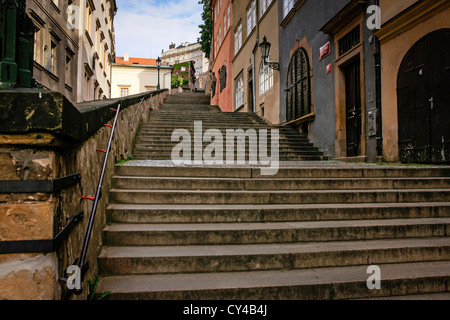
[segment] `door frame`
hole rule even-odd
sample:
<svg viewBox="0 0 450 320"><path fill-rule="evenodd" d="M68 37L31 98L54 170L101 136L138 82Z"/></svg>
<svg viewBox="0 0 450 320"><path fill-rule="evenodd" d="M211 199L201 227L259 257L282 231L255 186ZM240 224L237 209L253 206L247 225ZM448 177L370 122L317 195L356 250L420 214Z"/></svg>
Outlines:
<svg viewBox="0 0 450 320"><path fill-rule="evenodd" d="M360 64L360 86L361 108L361 153L357 158L361 157L366 159L366 116L365 75L364 54L363 37L364 15L361 14L343 28L334 36L336 52L335 69L335 153L335 158L347 158L347 125L345 67L354 61L359 58ZM359 25L360 28L360 43L343 55L339 57L339 40L352 30Z"/></svg>

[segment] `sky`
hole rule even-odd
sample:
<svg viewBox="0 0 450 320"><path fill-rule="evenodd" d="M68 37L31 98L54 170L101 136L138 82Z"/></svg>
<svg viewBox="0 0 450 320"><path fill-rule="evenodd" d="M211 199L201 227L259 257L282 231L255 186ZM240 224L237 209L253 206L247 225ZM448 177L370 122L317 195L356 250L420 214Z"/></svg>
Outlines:
<svg viewBox="0 0 450 320"><path fill-rule="evenodd" d="M199 36L199 26L202 22L201 15L203 6L198 4L198 0L116 0L118 8L114 23L116 42L116 56L123 56L125 52L129 53L130 57L143 58L156 58L161 55L163 49L167 51L171 42L174 42L177 46L184 42L196 43Z"/></svg>

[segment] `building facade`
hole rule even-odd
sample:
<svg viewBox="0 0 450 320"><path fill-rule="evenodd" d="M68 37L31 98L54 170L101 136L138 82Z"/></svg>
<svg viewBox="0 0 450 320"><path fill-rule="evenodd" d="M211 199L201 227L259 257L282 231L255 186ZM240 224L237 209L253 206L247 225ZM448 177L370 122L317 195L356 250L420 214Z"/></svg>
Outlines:
<svg viewBox="0 0 450 320"><path fill-rule="evenodd" d="M246 1L233 1L233 26L234 34L233 45L234 51L233 68L233 103L234 111L243 112L253 112L263 117L270 122L276 124L280 124L279 72L271 68L261 60L261 55L260 44L265 36L271 42L271 48L269 61L278 61L279 55L278 29L273 27L274 21L278 21L278 1L274 0L250 0Z"/></svg>
<svg viewBox="0 0 450 320"><path fill-rule="evenodd" d="M37 83L48 89L61 92L73 103L107 98L111 98L111 66L115 58L114 19L117 9L115 0L75 0L71 1L51 0L27 0L27 12L35 25L34 54L34 66L33 75Z"/></svg>
<svg viewBox="0 0 450 320"><path fill-rule="evenodd" d="M206 58L204 53L202 52L201 45L198 43L190 44L192 43L185 42L178 46L173 43L169 46L169 51L162 51L161 56L162 63L172 66L180 63L193 61L195 65L196 73L196 77L208 71L209 69L209 62Z"/></svg>
<svg viewBox="0 0 450 320"><path fill-rule="evenodd" d="M412 0L396 1L380 0L381 18L381 29L375 33L380 41L381 61L381 94L383 141L383 156L386 160L419 163L450 163L450 157L450 2L443 0Z"/></svg>
<svg viewBox="0 0 450 320"><path fill-rule="evenodd" d="M331 158L362 161L376 161L381 154L381 124L379 120L381 116L376 83L376 42L372 30L368 28L366 23L370 16L367 12L368 3L355 0L317 1L300 0L296 1L283 0L279 1L280 41L280 100L282 105L280 116L283 122L289 123L297 128L309 138L327 156Z"/></svg>
<svg viewBox="0 0 450 320"><path fill-rule="evenodd" d="M232 71L233 49L232 41L233 37L232 25L232 5L231 0L212 0L211 6L214 30L212 40L210 63L214 81L211 87L211 104L219 106L223 112L229 112L233 111L232 91L233 82Z"/></svg>
<svg viewBox="0 0 450 320"><path fill-rule="evenodd" d="M173 68L168 66L160 66L158 70L156 59L151 59L133 58L125 54L124 57L117 57L116 62L112 66L112 98L118 98L141 93L157 90L158 85L159 83L160 89L171 89L171 77Z"/></svg>

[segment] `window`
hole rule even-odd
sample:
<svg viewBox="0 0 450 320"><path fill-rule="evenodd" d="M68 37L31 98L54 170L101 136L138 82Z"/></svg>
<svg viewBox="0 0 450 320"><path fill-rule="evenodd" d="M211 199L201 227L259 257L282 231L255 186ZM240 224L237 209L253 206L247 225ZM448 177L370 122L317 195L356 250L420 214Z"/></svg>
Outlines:
<svg viewBox="0 0 450 320"><path fill-rule="evenodd" d="M41 40L41 30L40 28L36 28L35 30L34 37L34 47L33 60L40 64L41 62L40 56Z"/></svg>
<svg viewBox="0 0 450 320"><path fill-rule="evenodd" d="M287 121L291 121L300 118L309 114L312 112L311 107L311 92L310 85L311 81L309 60L305 50L302 48L298 48L295 52L292 57L288 68L286 97L287 99Z"/></svg>
<svg viewBox="0 0 450 320"><path fill-rule="evenodd" d="M50 61L50 72L51 72L56 75L57 69L57 55L56 57L57 51L57 46L56 42L52 41L51 42Z"/></svg>
<svg viewBox="0 0 450 320"><path fill-rule="evenodd" d="M72 58L73 58L71 54L66 53L65 73L65 83L70 86L71 84L72 66Z"/></svg>
<svg viewBox="0 0 450 320"><path fill-rule="evenodd" d="M219 3L216 3L216 7L214 13L215 19L213 20L217 21L217 19L219 12Z"/></svg>
<svg viewBox="0 0 450 320"><path fill-rule="evenodd" d="M89 33L87 34L91 35L92 29L92 10L89 4L90 3L87 3L86 9L86 13L85 30Z"/></svg>
<svg viewBox="0 0 450 320"><path fill-rule="evenodd" d="M292 10L294 2L294 0L283 0L283 17L286 17L291 10Z"/></svg>
<svg viewBox="0 0 450 320"><path fill-rule="evenodd" d="M260 10L261 8L260 16L262 17L267 9L267 1L265 0L260 0Z"/></svg>
<svg viewBox="0 0 450 320"><path fill-rule="evenodd" d="M242 45L242 23L239 23L239 24L235 32L235 44L234 42L235 48L235 55L238 53Z"/></svg>
<svg viewBox="0 0 450 320"><path fill-rule="evenodd" d="M95 51L98 52L101 45L99 34L100 32L98 25L96 28L95 35L95 42L94 40Z"/></svg>
<svg viewBox="0 0 450 320"><path fill-rule="evenodd" d="M260 0L260 7L261 11L260 12L260 16L262 17L268 8L270 4L271 4L273 0Z"/></svg>
<svg viewBox="0 0 450 320"><path fill-rule="evenodd" d="M90 101L90 77L86 72L85 74L85 85L84 83L85 89L85 95L84 100L86 101Z"/></svg>
<svg viewBox="0 0 450 320"><path fill-rule="evenodd" d="M236 82L235 93L235 109L237 109L243 105L244 103L244 86L243 75L240 75Z"/></svg>
<svg viewBox="0 0 450 320"><path fill-rule="evenodd" d="M45 45L43 50L44 58L44 66L48 71L50 68L50 55L48 47L48 45Z"/></svg>
<svg viewBox="0 0 450 320"><path fill-rule="evenodd" d="M129 88L121 88L121 97L127 97L129 94Z"/></svg>
<svg viewBox="0 0 450 320"><path fill-rule="evenodd" d="M343 38L339 40L339 56L343 55L344 54L349 51L360 43L360 26L357 26L357 27L344 36Z"/></svg>
<svg viewBox="0 0 450 320"><path fill-rule="evenodd" d="M224 32L223 33L225 37L226 33L226 32L228 28L227 23L228 23L227 14L226 12L225 12L223 20L223 30Z"/></svg>
<svg viewBox="0 0 450 320"><path fill-rule="evenodd" d="M251 3L250 7L247 10L247 35L248 37L254 28L255 28L256 24L256 0L253 0Z"/></svg>
<svg viewBox="0 0 450 320"><path fill-rule="evenodd" d="M269 66L264 64L264 62L261 62L260 70L259 75L260 91L260 95L262 95L273 87L273 71ZM269 59L270 61L270 56Z"/></svg>
<svg viewBox="0 0 450 320"><path fill-rule="evenodd" d="M226 88L227 76L227 69L225 65L223 65L221 69L219 75L220 73L220 92L221 92Z"/></svg>
<svg viewBox="0 0 450 320"><path fill-rule="evenodd" d="M229 4L228 7L228 28L232 27L231 26L231 4Z"/></svg>
<svg viewBox="0 0 450 320"><path fill-rule="evenodd" d="M60 1L56 0L51 0L55 7L59 9L59 3L58 2Z"/></svg>

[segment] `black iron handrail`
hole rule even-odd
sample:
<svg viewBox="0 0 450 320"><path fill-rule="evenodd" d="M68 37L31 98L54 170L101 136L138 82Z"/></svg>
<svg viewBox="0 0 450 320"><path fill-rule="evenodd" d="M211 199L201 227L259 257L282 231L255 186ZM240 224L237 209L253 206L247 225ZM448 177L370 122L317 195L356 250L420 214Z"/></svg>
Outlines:
<svg viewBox="0 0 450 320"><path fill-rule="evenodd" d="M138 107L136 110L132 121L130 121L131 127L132 128L128 130L130 131L134 131L134 126L137 115L141 107L142 106L145 99L146 98L142 98ZM149 100L148 105L150 105L152 100L153 94L148 98ZM148 107L147 110L149 109Z"/></svg>
<svg viewBox="0 0 450 320"><path fill-rule="evenodd" d="M86 262L86 258L92 233L93 226L95 219L97 208L102 195L102 187L110 153L118 118L120 112L121 105L120 103L116 109L111 109L116 112L113 125L104 124L108 127L112 128L107 149L105 150L101 150L97 149L97 151L101 151L105 153L105 157L102 169L99 180L95 197L82 197L85 199L92 200L94 203L92 208L86 233L84 241L81 255L79 260L78 265L81 271L81 282L83 284L84 276L88 269L88 263ZM77 295L81 295L84 289L76 290L69 290L63 295L63 300L69 299L72 293L74 293Z"/></svg>

